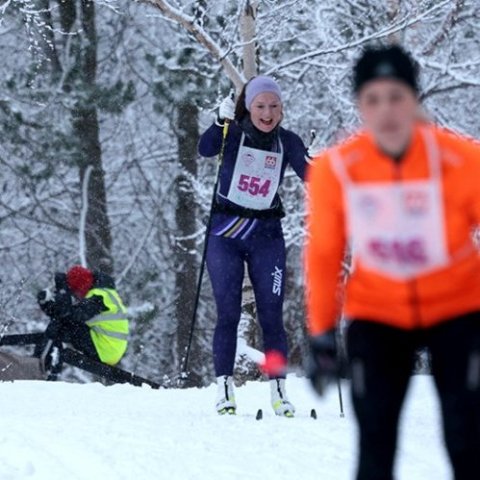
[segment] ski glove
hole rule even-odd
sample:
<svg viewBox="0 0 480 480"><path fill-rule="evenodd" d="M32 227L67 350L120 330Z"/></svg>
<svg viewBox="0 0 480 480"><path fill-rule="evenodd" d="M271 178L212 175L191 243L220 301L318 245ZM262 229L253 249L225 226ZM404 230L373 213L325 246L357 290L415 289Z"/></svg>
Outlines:
<svg viewBox="0 0 480 480"><path fill-rule="evenodd" d="M55 300L54 299L54 295L51 289L47 288L43 290L42 290L38 293L37 298L39 304L43 304L47 302Z"/></svg>
<svg viewBox="0 0 480 480"><path fill-rule="evenodd" d="M52 290L48 289L41 290L37 295L37 301L43 312L47 315L51 317L53 316L54 306L55 302L54 301L54 296Z"/></svg>
<svg viewBox="0 0 480 480"><path fill-rule="evenodd" d="M62 272L56 272L54 276L55 285L56 293L61 292L65 292L69 291L66 274Z"/></svg>
<svg viewBox="0 0 480 480"><path fill-rule="evenodd" d="M231 94L230 96L225 97L220 104L218 114L218 119L223 122L225 119L229 120L233 120L235 117L235 103Z"/></svg>
<svg viewBox="0 0 480 480"><path fill-rule="evenodd" d="M55 297L55 301L53 309L53 315L56 319L60 320L70 316L72 309L72 298L69 292L64 290L56 291Z"/></svg>
<svg viewBox="0 0 480 480"><path fill-rule="evenodd" d="M317 156L325 149L325 145L322 144L322 139L318 136L315 134L315 130L312 130L311 134L312 138L310 145L308 146L307 153L308 158L307 161L311 161L312 160Z"/></svg>
<svg viewBox="0 0 480 480"><path fill-rule="evenodd" d="M52 318L45 331L45 336L49 339L50 339L54 341L59 340L61 337L62 323L58 320L54 318Z"/></svg>
<svg viewBox="0 0 480 480"><path fill-rule="evenodd" d="M333 329L321 335L314 336L310 338L310 364L307 370L308 376L314 389L320 395L324 394L327 386L338 378L339 372L337 357L337 351L335 334L335 330Z"/></svg>

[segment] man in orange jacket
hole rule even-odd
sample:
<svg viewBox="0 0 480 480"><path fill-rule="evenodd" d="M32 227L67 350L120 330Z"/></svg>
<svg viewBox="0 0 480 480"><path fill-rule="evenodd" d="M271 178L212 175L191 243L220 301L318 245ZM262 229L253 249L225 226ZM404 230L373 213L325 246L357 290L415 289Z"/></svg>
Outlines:
<svg viewBox="0 0 480 480"><path fill-rule="evenodd" d="M440 399L446 443L456 480L480 479L480 259L472 240L472 231L480 222L480 146L475 142L419 120L417 66L408 54L398 46L366 49L354 67L354 91L364 128L345 142L328 150L316 158L309 172L308 239L305 255L307 282L307 301L313 365L310 375L314 387L322 394L325 385L337 375L336 349L334 332L343 297L343 312L348 320L347 347L352 379L352 398L360 433L358 480L392 480L399 416L414 362L415 352L420 346L427 346L431 355L433 376ZM341 264L347 246L352 250L353 270L342 295L339 291Z"/></svg>

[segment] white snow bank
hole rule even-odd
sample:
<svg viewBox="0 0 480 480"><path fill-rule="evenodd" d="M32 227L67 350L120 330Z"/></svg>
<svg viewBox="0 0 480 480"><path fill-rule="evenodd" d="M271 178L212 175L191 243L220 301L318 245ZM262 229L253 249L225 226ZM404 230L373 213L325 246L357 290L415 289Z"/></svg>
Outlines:
<svg viewBox="0 0 480 480"><path fill-rule="evenodd" d="M214 410L215 385L202 389L174 390L154 390L121 385L106 387L99 384L76 384L26 381L0 384L0 479L77 480L219 479L260 480L333 480L352 479L355 466L356 435L347 382L343 386L345 418L340 418L337 389L332 388L325 399L318 399L311 390L306 380L290 375L287 385L290 398L297 408L298 418L292 419L275 417L269 403L269 385L264 382L252 382L237 390L238 415L234 417L219 417ZM430 377L416 376L413 380L403 419L397 467L399 480L448 480L450 472L441 438L438 409ZM264 410L264 419L256 422L255 413L259 407ZM309 418L310 408L316 408L318 420Z"/></svg>

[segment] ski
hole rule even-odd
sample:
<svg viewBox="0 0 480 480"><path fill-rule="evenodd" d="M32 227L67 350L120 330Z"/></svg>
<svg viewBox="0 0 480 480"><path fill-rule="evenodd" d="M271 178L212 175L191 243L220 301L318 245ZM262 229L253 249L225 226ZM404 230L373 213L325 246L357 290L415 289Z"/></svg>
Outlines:
<svg viewBox="0 0 480 480"><path fill-rule="evenodd" d="M255 418L258 421L263 419L263 410L258 408ZM316 409L312 408L309 415L309 418L316 420L317 418L317 414ZM294 414L290 416L283 416L286 418L305 418L302 416L297 416Z"/></svg>
<svg viewBox="0 0 480 480"><path fill-rule="evenodd" d="M32 344L37 344L42 342L45 337L44 333L29 333L25 334L18 334L0 335L0 345L3 346L24 346Z"/></svg>
<svg viewBox="0 0 480 480"><path fill-rule="evenodd" d="M64 363L102 377L114 383L128 383L134 386L140 386L147 385L154 389L162 388L160 384L124 370L116 366L111 366L95 360L85 355L80 352L63 346L59 343L58 347L59 353L59 359L46 379L51 380L57 380ZM47 343L47 339L44 333L39 332L35 333L0 335L0 346L20 346L35 345L34 357L39 357L44 350Z"/></svg>
<svg viewBox="0 0 480 480"><path fill-rule="evenodd" d="M218 414L221 415L236 415L236 409L233 407L226 407L218 411Z"/></svg>
<svg viewBox="0 0 480 480"><path fill-rule="evenodd" d="M60 352L60 364L65 363L88 372L102 377L114 383L128 383L134 386L140 386L147 385L154 389L159 389L162 385L127 371L123 370L118 367L111 366L94 360L79 352L68 348L63 348Z"/></svg>

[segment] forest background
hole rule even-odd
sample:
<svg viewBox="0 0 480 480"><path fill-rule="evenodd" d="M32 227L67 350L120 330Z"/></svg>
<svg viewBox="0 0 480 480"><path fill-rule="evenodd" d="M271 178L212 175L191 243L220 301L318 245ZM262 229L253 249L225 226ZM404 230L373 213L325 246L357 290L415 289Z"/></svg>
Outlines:
<svg viewBox="0 0 480 480"><path fill-rule="evenodd" d="M440 124L480 139L480 0L258 0L143 0L3 0L0 8L0 334L43 330L47 322L36 303L37 291L52 284L53 274L81 261L113 274L132 318L132 340L122 366L170 386L176 384L188 342L205 229L216 172L216 160L200 158L196 151L199 135L212 123L220 99L257 73L276 77L283 90L285 115L283 126L299 134L308 146L313 128L321 146L329 146L359 125L351 90L351 64L367 44L398 42L411 51L421 68L421 97L427 116ZM283 222L288 254L288 272L284 319L289 334L291 368L301 368L305 350L304 282L301 258L304 239L304 186L290 170L280 191L287 214ZM189 361L189 384L206 385L213 379L211 344L216 315L210 285L205 275ZM247 279L240 335L251 347L262 348L252 294ZM237 368L244 378L259 376L254 364L242 356Z"/></svg>

